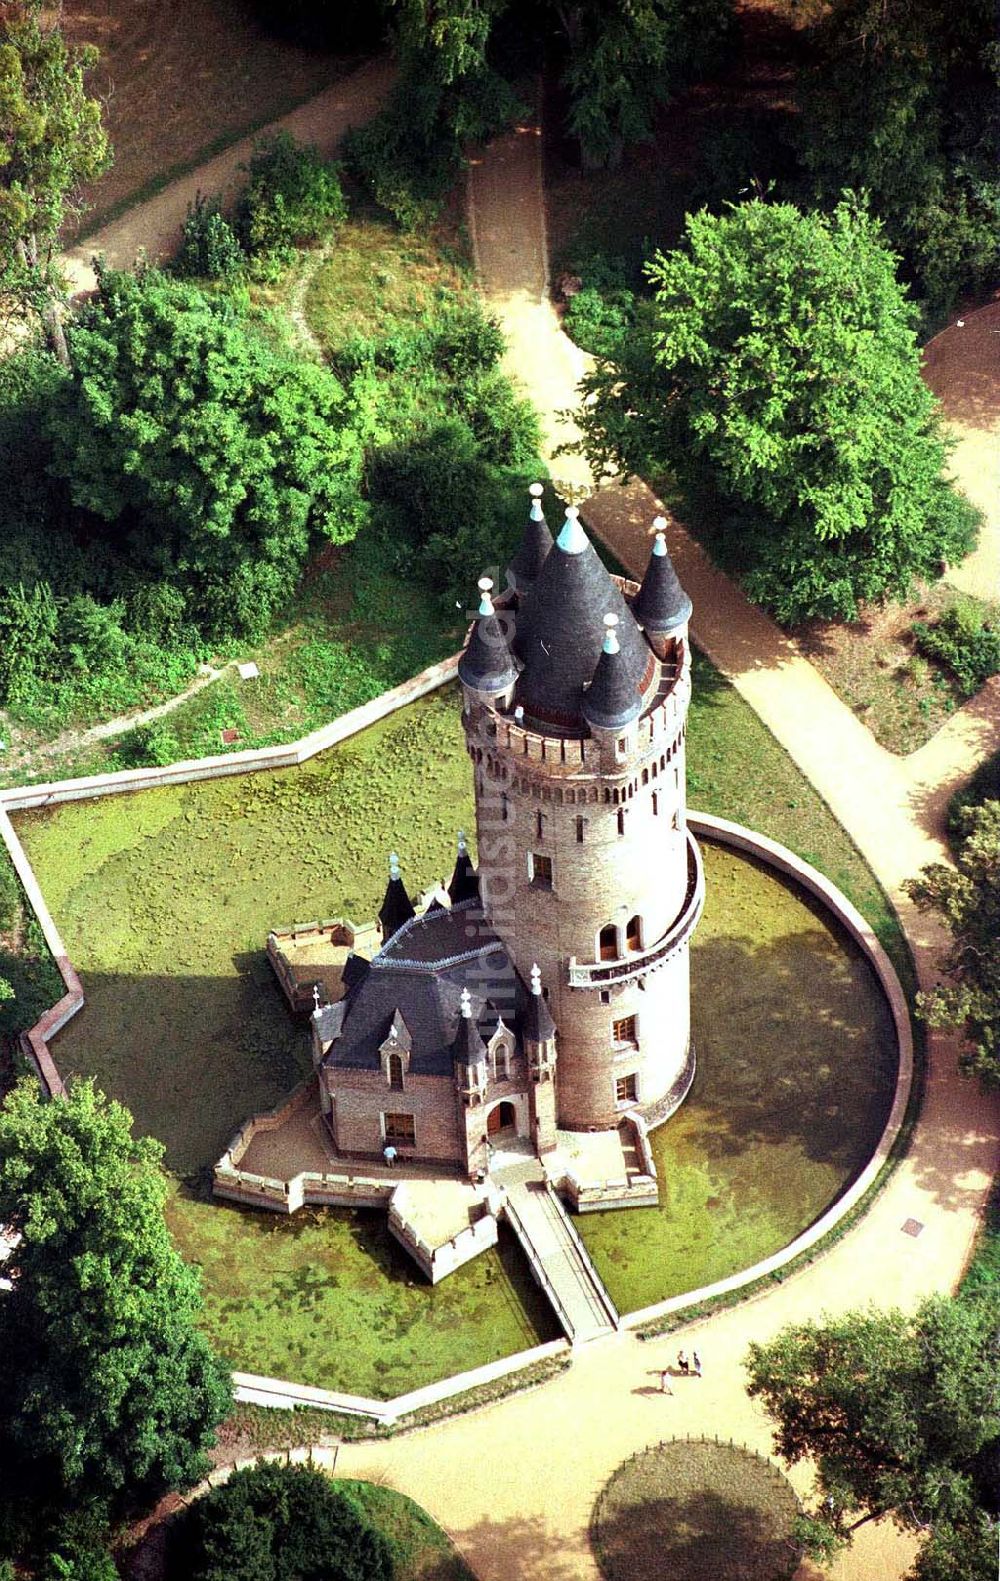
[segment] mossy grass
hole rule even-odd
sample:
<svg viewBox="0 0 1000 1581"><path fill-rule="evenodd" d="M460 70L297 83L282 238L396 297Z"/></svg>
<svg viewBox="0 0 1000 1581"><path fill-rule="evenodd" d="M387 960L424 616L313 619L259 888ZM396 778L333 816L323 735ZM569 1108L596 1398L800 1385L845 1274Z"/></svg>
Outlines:
<svg viewBox="0 0 1000 1581"><path fill-rule="evenodd" d="M732 1275L777 1252L829 1208L868 1162L889 1114L897 1075L896 1042L889 1008L868 963L821 911L766 869L725 848L702 841L708 898L691 950L692 1033L699 1061L693 1088L678 1113L650 1137L660 1183L659 1204L641 1212L620 1210L582 1215L577 1222L580 1233L620 1312L633 1312Z"/></svg>
<svg viewBox="0 0 1000 1581"><path fill-rule="evenodd" d="M793 1534L800 1507L793 1489L778 1467L755 1452L730 1443L698 1438L669 1440L638 1453L618 1468L597 1498L591 1522L591 1540L597 1564L607 1581L705 1581L788 1581L799 1565L800 1551Z"/></svg>
<svg viewBox="0 0 1000 1581"><path fill-rule="evenodd" d="M338 1485L354 1495L379 1531L391 1542L394 1558L394 1581L475 1581L475 1576L443 1529L413 1500L389 1487L355 1479L338 1479Z"/></svg>

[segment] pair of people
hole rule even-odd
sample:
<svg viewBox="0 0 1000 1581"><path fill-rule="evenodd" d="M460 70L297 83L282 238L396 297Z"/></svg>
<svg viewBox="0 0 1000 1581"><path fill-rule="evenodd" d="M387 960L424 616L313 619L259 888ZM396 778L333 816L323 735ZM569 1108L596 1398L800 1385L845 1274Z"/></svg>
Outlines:
<svg viewBox="0 0 1000 1581"><path fill-rule="evenodd" d="M699 1353L695 1349L689 1361L686 1351L680 1350L677 1357L677 1369L683 1375L702 1376L702 1365ZM671 1368L666 1368L661 1370L661 1392L669 1394L673 1393L670 1384Z"/></svg>

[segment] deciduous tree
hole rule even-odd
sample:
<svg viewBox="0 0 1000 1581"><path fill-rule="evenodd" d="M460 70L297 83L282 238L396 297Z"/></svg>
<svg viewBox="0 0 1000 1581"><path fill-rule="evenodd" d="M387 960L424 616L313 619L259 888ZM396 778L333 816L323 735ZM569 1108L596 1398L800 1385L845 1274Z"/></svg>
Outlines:
<svg viewBox="0 0 1000 1581"><path fill-rule="evenodd" d="M972 1300L931 1299L911 1317L899 1311L851 1313L837 1319L788 1327L767 1345L751 1344L748 1357L749 1393L761 1401L775 1423L775 1451L791 1465L810 1456L818 1469L815 1507L803 1523L802 1536L818 1555L846 1542L862 1524L888 1515L901 1527L930 1531L930 1540L914 1573L925 1581L994 1581L997 1536L995 1514L984 1501L981 1467L1000 1439L1000 1309L994 1289ZM983 1534L992 1535L992 1569L982 1567L991 1546Z"/></svg>
<svg viewBox="0 0 1000 1581"><path fill-rule="evenodd" d="M859 599L904 592L914 575L936 575L939 560L959 558L973 543L975 512L942 478L947 448L937 426L933 399L921 380L913 308L895 277L895 260L862 205L845 199L831 216L755 199L717 216L704 210L688 217L685 244L648 265L656 300L640 307L634 330L585 383L586 404L582 418L588 453L596 465L633 471L670 467L682 478L709 477L724 501L722 544L744 566L748 592L790 623L812 615L854 618Z"/></svg>
<svg viewBox="0 0 1000 1581"><path fill-rule="evenodd" d="M7 1265L12 1287L0 1303L0 1529L7 1551L44 1551L45 1540L74 1510L109 1519L150 1503L167 1490L190 1486L206 1471L206 1449L232 1398L228 1370L209 1350L196 1325L201 1303L197 1275L184 1264L173 1247L162 1213L167 1185L160 1169L161 1145L152 1139L133 1139L129 1112L82 1081L65 1101L43 1101L33 1081L16 1086L0 1114L0 1221L19 1237Z"/></svg>
<svg viewBox="0 0 1000 1581"><path fill-rule="evenodd" d="M110 162L110 149L101 122L101 106L84 91L84 76L96 63L97 51L91 47L70 49L58 28L43 18L42 0L6 0L0 8L0 252L0 299L8 316L31 308L42 317L54 349L65 363L67 354L59 316L60 282L52 253L63 219L79 205L79 188L102 173Z"/></svg>
<svg viewBox="0 0 1000 1581"><path fill-rule="evenodd" d="M147 571L175 577L188 594L189 608L203 631L212 635L258 631L294 586L312 540L348 541L366 518L359 494L364 452L358 406L330 371L275 348L235 303L150 271L136 275L101 270L99 292L68 328L74 375L52 407L53 470L68 483L75 503L106 521Z"/></svg>

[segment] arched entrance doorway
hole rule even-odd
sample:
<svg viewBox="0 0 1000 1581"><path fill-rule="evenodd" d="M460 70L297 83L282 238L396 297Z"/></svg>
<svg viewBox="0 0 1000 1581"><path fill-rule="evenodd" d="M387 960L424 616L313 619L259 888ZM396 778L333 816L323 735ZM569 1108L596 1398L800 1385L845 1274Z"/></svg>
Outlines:
<svg viewBox="0 0 1000 1581"><path fill-rule="evenodd" d="M503 1131L516 1131L516 1112L514 1103L504 1100L491 1109L487 1117L487 1133L491 1138Z"/></svg>

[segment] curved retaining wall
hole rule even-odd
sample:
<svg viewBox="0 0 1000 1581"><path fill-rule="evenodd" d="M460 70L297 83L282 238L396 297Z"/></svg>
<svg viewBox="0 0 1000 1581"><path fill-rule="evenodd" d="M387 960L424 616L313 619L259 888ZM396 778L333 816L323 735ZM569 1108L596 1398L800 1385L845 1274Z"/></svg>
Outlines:
<svg viewBox="0 0 1000 1581"><path fill-rule="evenodd" d="M781 1270L820 1241L846 1216L869 1189L884 1166L900 1132L909 1101L913 1079L913 1037L906 998L893 965L869 924L853 905L824 875L780 844L730 821L710 815L688 812L688 825L694 833L749 855L791 879L821 902L865 955L877 978L891 1010L897 1039L898 1057L896 1087L889 1116L871 1159L849 1187L818 1220L780 1251L735 1275L623 1316L623 1326L633 1328L737 1291Z"/></svg>

